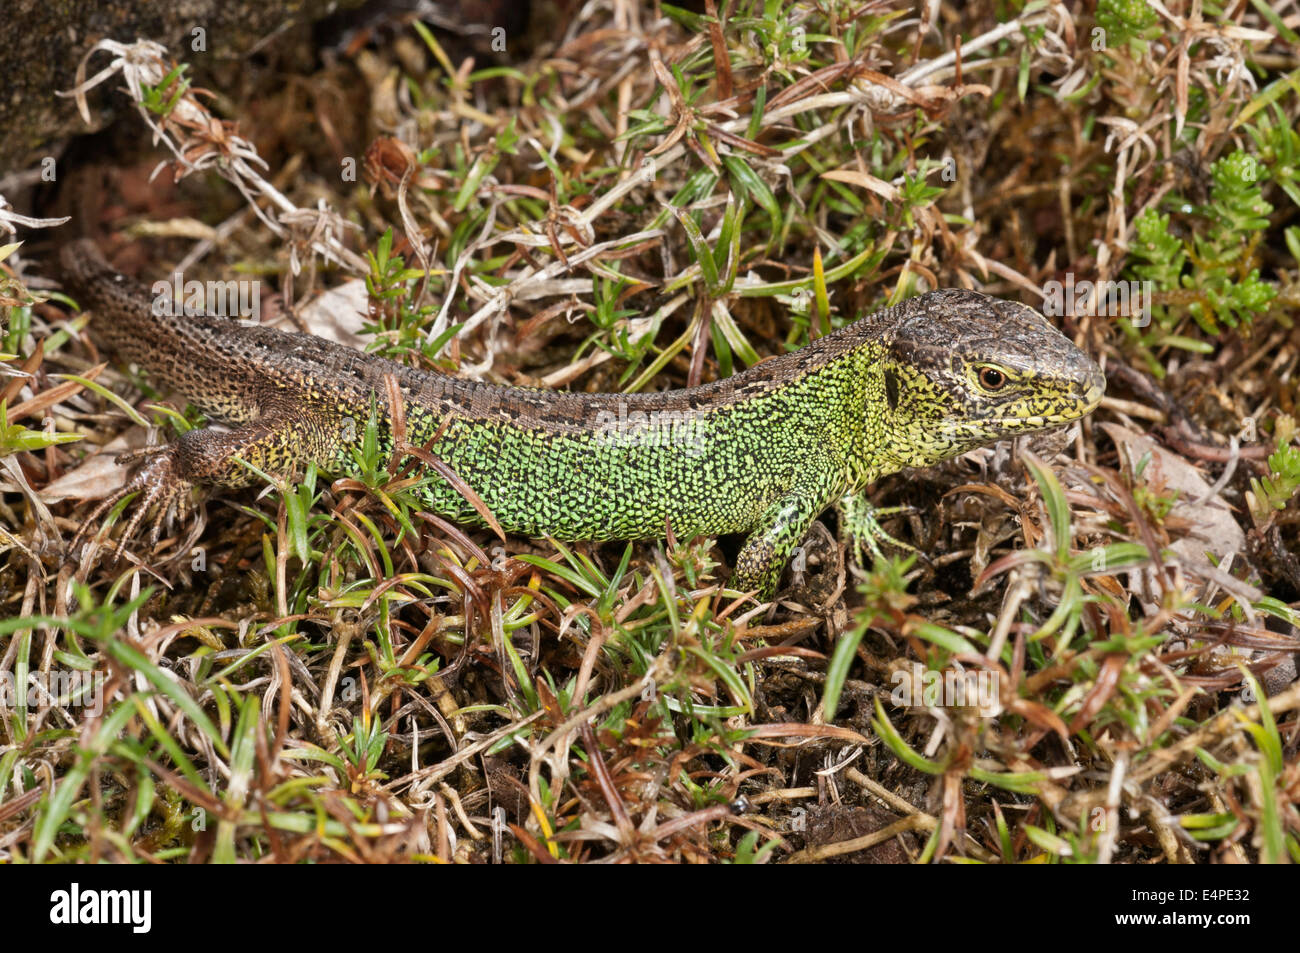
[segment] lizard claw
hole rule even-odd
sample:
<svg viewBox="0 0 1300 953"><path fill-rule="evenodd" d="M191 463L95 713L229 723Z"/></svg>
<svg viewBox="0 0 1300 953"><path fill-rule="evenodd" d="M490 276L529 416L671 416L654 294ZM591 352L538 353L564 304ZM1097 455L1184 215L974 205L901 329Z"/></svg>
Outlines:
<svg viewBox="0 0 1300 953"><path fill-rule="evenodd" d="M896 538L884 530L879 521L881 517L914 511L914 507L908 505L882 508L873 507L864 497L846 498L840 504L841 519L840 524L842 541L855 558L859 566L865 568L869 567L868 554L875 561L883 561L885 556L880 543L887 543L916 557L925 565L932 568L933 563L929 556L916 547Z"/></svg>
<svg viewBox="0 0 1300 953"><path fill-rule="evenodd" d="M130 464L143 460L148 461L133 477L97 505L80 525L69 546L69 555L76 553L92 528L103 515L127 497L137 493L143 494L138 507L123 531L114 552L115 558L121 558L126 544L135 534L151 510L156 514L151 524L148 539L148 548L151 552L159 540L164 519L173 508L185 510L190 484L178 474L175 449L172 445L140 449L121 454L115 460L120 464Z"/></svg>

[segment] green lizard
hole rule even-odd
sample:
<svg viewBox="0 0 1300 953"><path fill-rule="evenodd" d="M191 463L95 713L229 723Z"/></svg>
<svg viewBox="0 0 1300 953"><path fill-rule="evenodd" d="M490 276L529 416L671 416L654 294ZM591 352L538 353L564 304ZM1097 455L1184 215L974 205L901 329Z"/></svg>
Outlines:
<svg viewBox="0 0 1300 953"><path fill-rule="evenodd" d="M688 389L646 394L582 394L484 384L416 369L307 335L254 326L202 313L157 314L150 289L111 270L92 242L67 245L61 258L71 293L94 311L93 332L104 345L233 430L199 427L150 455L134 477L96 508L78 534L123 497L141 491L143 503L129 521L122 540L132 537L147 512L157 512L149 541L156 542L164 515L198 483L237 488L257 480L239 458L268 473L289 473L314 460L326 473L348 473L372 411L385 449L391 452L394 429L389 387L400 392L406 444L427 448L465 483L507 532L569 540L630 539L748 532L731 577L731 588L772 596L783 567L818 515L837 501L862 519L865 486L887 473L930 464L1005 437L1062 425L1090 413L1100 401L1105 383L1098 366L1032 308L971 291L943 289L911 299L724 380ZM420 493L429 510L462 523L486 525L482 512L449 481L429 480Z"/></svg>

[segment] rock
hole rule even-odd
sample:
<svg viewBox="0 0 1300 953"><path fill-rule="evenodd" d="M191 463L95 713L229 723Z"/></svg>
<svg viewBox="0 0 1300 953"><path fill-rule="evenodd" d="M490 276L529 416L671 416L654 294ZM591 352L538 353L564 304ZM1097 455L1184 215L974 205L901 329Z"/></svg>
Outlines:
<svg viewBox="0 0 1300 953"><path fill-rule="evenodd" d="M5 91L0 101L0 177L34 166L46 157L57 154L63 139L102 128L111 117L105 102L115 109L127 104L124 98L110 99L101 92L91 94L94 125L88 128L78 115L72 100L55 96L55 91L70 90L81 58L100 39L109 38L124 42L150 38L164 45L175 58L201 68L203 57L239 58L288 23L314 21L342 7L356 7L363 0L178 0L162 4L152 0L83 0L71 3L53 3L48 0L8 0L0 21L0 74L5 77ZM90 60L87 75L91 75L112 60L106 52ZM201 37L205 52L193 50Z"/></svg>

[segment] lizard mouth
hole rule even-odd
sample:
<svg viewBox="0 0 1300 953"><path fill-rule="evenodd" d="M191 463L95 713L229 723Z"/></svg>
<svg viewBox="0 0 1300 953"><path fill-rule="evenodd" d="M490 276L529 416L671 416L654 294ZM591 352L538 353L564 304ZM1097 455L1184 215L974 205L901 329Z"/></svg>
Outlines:
<svg viewBox="0 0 1300 953"><path fill-rule="evenodd" d="M1094 379L1084 393L1070 402L1067 406L1054 413L1039 414L1020 417L1004 417L997 421L999 426L1012 433L1044 429L1078 420L1092 412L1100 403L1105 391L1104 380Z"/></svg>
<svg viewBox="0 0 1300 953"><path fill-rule="evenodd" d="M1099 371L1090 379L1088 388L1082 398L1078 416L1084 416L1090 413L1098 407L1105 393L1105 380Z"/></svg>

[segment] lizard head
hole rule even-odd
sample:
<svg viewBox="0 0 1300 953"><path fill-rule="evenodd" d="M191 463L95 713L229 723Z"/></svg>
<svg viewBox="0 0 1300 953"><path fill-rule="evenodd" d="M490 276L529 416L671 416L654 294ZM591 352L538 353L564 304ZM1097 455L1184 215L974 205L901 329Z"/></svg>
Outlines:
<svg viewBox="0 0 1300 953"><path fill-rule="evenodd" d="M917 308L895 327L882 365L888 449L902 466L924 466L1006 437L1052 428L1086 416L1099 404L1106 384L1100 368L1034 308L971 291L942 289L920 297Z"/></svg>

